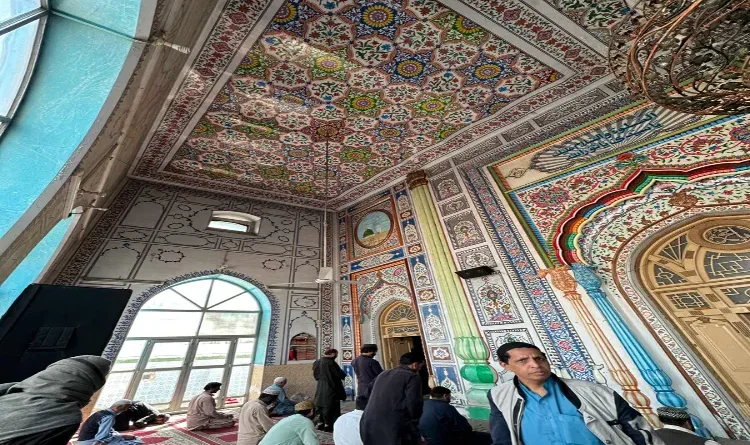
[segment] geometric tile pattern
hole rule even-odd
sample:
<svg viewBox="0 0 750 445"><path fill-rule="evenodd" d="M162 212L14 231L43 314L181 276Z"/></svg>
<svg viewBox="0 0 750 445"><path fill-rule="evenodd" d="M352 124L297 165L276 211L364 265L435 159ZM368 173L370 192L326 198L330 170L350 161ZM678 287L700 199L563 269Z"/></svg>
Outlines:
<svg viewBox="0 0 750 445"><path fill-rule="evenodd" d="M433 0L371 0L339 2L334 8L311 0L290 0L285 2L261 37L250 50L171 161L165 171L321 199L325 184L325 140L330 141L331 165L331 197L361 183L469 125L501 111L511 103L558 79L560 74L452 10Z"/></svg>

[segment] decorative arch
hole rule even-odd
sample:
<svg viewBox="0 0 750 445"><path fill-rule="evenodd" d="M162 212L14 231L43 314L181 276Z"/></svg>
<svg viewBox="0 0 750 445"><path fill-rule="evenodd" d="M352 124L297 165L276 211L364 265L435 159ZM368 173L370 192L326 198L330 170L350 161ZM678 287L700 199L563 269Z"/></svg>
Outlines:
<svg viewBox="0 0 750 445"><path fill-rule="evenodd" d="M734 403L687 343L666 319L640 283L637 276L636 258L656 240L678 227L712 215L725 214L750 213L750 197L743 192L750 183L750 173L740 171L726 176L720 175L689 183L663 180L641 195L601 210L579 231L581 235L576 245L585 261L598 272L605 292L612 297L622 295L622 300L627 306L619 310L632 311L632 316L642 322L636 329L647 331L655 341L654 345L663 349L666 358L674 363L674 368L702 401L705 408L691 402L691 409L707 409L704 420L711 414L732 437L750 439L750 428L742 413L737 410Z"/></svg>
<svg viewBox="0 0 750 445"><path fill-rule="evenodd" d="M750 417L750 213L745 214L715 215L708 214L694 221L672 227L655 239L636 261L639 281L646 293L692 347L693 351L727 390L746 417Z"/></svg>
<svg viewBox="0 0 750 445"><path fill-rule="evenodd" d="M624 181L618 189L605 192L578 206L559 224L552 241L553 249L558 261L564 265L570 265L577 262L586 264L585 257L581 254L580 237L586 225L596 218L598 214L624 201L637 197L642 196L657 183L661 181L688 183L698 181L712 176L735 175L747 169L750 164L750 159L745 159L734 162L727 162L705 165L690 169L638 169Z"/></svg>
<svg viewBox="0 0 750 445"><path fill-rule="evenodd" d="M275 360L275 345L278 337L279 323L279 305L278 301L271 291L259 281L240 273L229 270L215 269L205 271L195 272L179 276L148 289L131 300L122 315L102 356L110 360L115 360L136 317L142 306L152 297L169 288L182 283L215 277L220 277L248 290L257 300L261 307L261 318L254 361L255 365L273 365Z"/></svg>

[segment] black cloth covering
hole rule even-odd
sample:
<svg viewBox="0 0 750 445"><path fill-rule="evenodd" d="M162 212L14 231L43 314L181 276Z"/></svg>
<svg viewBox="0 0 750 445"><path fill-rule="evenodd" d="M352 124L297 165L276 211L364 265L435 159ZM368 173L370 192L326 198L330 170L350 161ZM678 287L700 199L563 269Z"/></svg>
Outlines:
<svg viewBox="0 0 750 445"><path fill-rule="evenodd" d="M420 443L419 422L423 408L423 401L420 376L404 365L393 369L385 371L378 376L373 384L370 396L360 422L360 435L364 445L416 445Z"/></svg>

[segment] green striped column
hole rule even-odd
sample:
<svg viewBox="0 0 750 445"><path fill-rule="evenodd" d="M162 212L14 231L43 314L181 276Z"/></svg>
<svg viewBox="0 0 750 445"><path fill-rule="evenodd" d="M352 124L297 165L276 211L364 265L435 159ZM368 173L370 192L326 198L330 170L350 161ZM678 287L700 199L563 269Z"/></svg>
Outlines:
<svg viewBox="0 0 750 445"><path fill-rule="evenodd" d="M429 258L435 272L439 290L439 297L447 311L447 318L454 334L454 351L463 363L460 373L465 382L470 382L466 393L469 404L468 412L471 418L487 419L489 415L489 405L487 399L487 391L493 387L497 378L495 370L488 365L489 351L478 329L468 300L456 273L456 268L429 189L426 175L423 170L407 174L407 181L414 203L420 228L423 232Z"/></svg>

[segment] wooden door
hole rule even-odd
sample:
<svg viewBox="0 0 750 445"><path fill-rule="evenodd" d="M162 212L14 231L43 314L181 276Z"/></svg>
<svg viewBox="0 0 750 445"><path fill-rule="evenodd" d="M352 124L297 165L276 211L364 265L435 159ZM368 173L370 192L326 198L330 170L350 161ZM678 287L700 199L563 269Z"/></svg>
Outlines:
<svg viewBox="0 0 750 445"><path fill-rule="evenodd" d="M640 259L640 273L645 286L664 312L692 346L695 352L734 398L745 415L750 417L750 215L733 215L704 219L684 226L655 242Z"/></svg>

